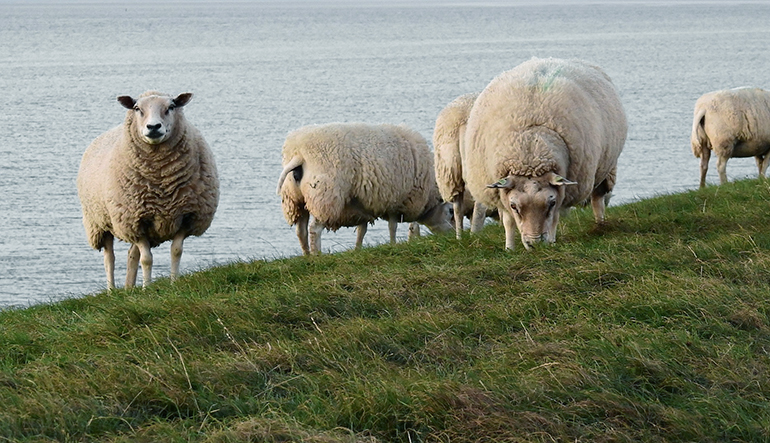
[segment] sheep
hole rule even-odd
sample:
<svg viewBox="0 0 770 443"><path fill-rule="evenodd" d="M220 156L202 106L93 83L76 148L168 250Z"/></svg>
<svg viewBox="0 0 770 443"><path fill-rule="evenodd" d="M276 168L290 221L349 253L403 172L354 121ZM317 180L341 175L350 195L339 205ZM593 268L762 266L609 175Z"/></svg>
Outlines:
<svg viewBox="0 0 770 443"><path fill-rule="evenodd" d="M144 288L151 282L152 258L151 248L171 239L171 280L177 279L185 237L202 235L210 226L218 204L219 186L217 171L212 152L199 131L186 120L182 109L192 98L192 93L184 93L175 97L155 91L147 91L135 99L129 96L117 96L118 103L128 109L124 122L97 137L88 147L83 155L77 178L77 187L83 214L83 222L90 246L104 252L104 263L109 290L114 288L114 238L130 243L125 286L129 288L135 285L139 261L141 260Z"/></svg>
<svg viewBox="0 0 770 443"><path fill-rule="evenodd" d="M439 190L443 199L453 204L454 220L457 239L461 239L463 227L463 218L467 216L472 220L471 228L475 233L483 224L484 217L488 215L493 217L495 210L489 211L480 204L476 205L472 196L466 189L462 176L461 145L464 141L467 121L472 106L479 93L468 93L458 97L448 104L437 116L433 136L435 174Z"/></svg>
<svg viewBox="0 0 770 443"><path fill-rule="evenodd" d="M571 207L590 199L596 222L603 223L606 200L616 181L617 161L625 142L627 131L626 117L616 89L609 78L600 68L579 60L543 59L534 58L494 78L476 100L468 120L463 156L463 173L466 185L474 197L484 205L497 208L504 224L506 249L514 249L515 227L519 230L525 249L531 249L536 243L555 243L558 220Z"/></svg>
<svg viewBox="0 0 770 443"><path fill-rule="evenodd" d="M726 165L728 159L734 157L755 157L760 177L764 178L770 159L770 92L759 88L743 87L727 90L720 90L704 94L696 101L691 136L691 145L694 156L700 159L700 188L706 187L706 176L712 149L717 156L717 168L721 185L727 182Z"/></svg>
<svg viewBox="0 0 770 443"><path fill-rule="evenodd" d="M324 228L335 231L341 227L357 227L356 250L361 247L368 224L379 218L388 219L391 243L395 243L396 226L399 221L418 222L425 225L433 232L444 232L452 229L448 204L443 203L435 180L431 153L425 139L418 133L404 126L376 125L361 123L332 123L323 125L311 125L300 128L288 134L282 149L284 167L278 181L277 192L281 196L284 215L289 225L294 225L304 255L320 253L321 247L321 233ZM409 232L416 234L414 224Z"/></svg>

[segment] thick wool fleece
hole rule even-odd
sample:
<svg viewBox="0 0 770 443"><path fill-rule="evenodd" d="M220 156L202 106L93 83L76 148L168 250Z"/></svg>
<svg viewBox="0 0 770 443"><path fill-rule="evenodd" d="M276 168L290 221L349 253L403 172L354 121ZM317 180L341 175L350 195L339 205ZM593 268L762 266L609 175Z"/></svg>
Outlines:
<svg viewBox="0 0 770 443"><path fill-rule="evenodd" d="M538 176L548 172L554 172L579 184L565 188L565 198L561 206L567 207L584 201L595 187L607 179L610 190L614 184L614 173L627 133L626 117L616 89L606 74L597 67L578 60L542 59L534 58L494 78L476 100L468 120L463 156L463 172L467 187L476 199L490 207L499 207L499 192L485 186L509 175Z"/></svg>
<svg viewBox="0 0 770 443"><path fill-rule="evenodd" d="M770 91L757 88L738 88L711 92L700 97L695 104L691 144L694 155L700 158L702 146L710 147L719 157L745 157L761 155L770 149ZM740 151L735 153L736 148Z"/></svg>
<svg viewBox="0 0 770 443"><path fill-rule="evenodd" d="M394 215L406 222L419 221L422 216L442 202L435 181L432 155L424 138L418 133L404 126L372 125L361 123L331 123L333 124L305 126L289 134L283 146L283 166L292 162L299 165L292 173L287 174L279 185L284 215L289 224L295 225L305 209L327 228L333 230L369 222Z"/></svg>
<svg viewBox="0 0 770 443"><path fill-rule="evenodd" d="M465 129L470 111L476 98L478 97L479 93L470 93L459 96L447 105L437 116L433 136L435 176L439 190L444 200L450 202L459 194L465 192L465 184L462 177L461 144L464 138ZM466 207L472 207L473 201L469 193L465 193Z"/></svg>
<svg viewBox="0 0 770 443"><path fill-rule="evenodd" d="M176 113L175 135L160 145L147 145L133 130L133 111L128 110L124 123L97 137L84 153L77 181L83 212L83 221L90 245L96 249L101 249L106 235L110 233L119 239L134 244L145 236L153 247L171 239L180 231L197 236L202 235L211 224L218 204L219 184L213 156L201 134L185 120L180 108Z"/></svg>

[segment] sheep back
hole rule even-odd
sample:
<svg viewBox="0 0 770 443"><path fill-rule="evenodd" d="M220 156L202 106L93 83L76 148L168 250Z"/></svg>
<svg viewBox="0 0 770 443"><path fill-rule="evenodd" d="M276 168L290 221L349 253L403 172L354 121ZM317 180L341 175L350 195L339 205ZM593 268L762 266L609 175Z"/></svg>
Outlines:
<svg viewBox="0 0 770 443"><path fill-rule="evenodd" d="M424 138L418 133L404 126L384 125L373 125L362 123L333 123L306 126L289 133L283 146L283 164L287 165L294 159L301 158L301 172L290 174L279 184L284 214L289 224L296 224L304 208L328 229L335 230L341 227L354 226L393 214L401 215L404 221L418 221L423 214L440 203L440 196L434 179L432 155Z"/></svg>
<svg viewBox="0 0 770 443"><path fill-rule="evenodd" d="M626 117L617 92L609 77L598 67L578 60L543 59L534 58L494 78L478 97L469 116L463 162L466 184L475 198L485 205L498 207L499 193L494 189L489 189L485 186L509 175L538 176L548 172L554 172L576 182L575 186L566 186L563 206L570 206L586 200L593 189L612 174L625 141L627 130Z"/></svg>

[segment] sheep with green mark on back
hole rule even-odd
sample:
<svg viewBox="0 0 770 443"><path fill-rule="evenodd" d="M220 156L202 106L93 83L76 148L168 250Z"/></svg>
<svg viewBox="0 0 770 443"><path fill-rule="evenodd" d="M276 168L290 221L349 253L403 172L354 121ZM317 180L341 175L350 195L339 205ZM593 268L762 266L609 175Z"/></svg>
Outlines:
<svg viewBox="0 0 770 443"><path fill-rule="evenodd" d="M505 229L506 248L514 249L516 229L526 249L540 243L553 243L556 238L556 229L561 211L590 199L597 223L603 222L606 200L615 185L617 161L626 139L627 121L618 93L610 79L600 68L580 60L542 59L534 58L494 78L476 99L468 120L463 153L463 176L467 187L476 200L489 207L497 207Z"/></svg>

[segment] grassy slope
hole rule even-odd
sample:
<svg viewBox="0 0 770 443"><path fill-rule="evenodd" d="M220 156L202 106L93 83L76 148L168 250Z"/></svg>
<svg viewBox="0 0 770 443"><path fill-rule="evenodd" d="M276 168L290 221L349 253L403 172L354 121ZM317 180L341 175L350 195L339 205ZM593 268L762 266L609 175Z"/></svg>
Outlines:
<svg viewBox="0 0 770 443"><path fill-rule="evenodd" d="M653 441L768 441L770 437L770 229L770 188L766 182L746 181L679 195L665 196L609 209L607 226L594 228L589 210L577 210L562 223L557 245L532 251L504 252L502 228L490 225L481 235L456 241L452 235L319 257L238 263L186 276L174 285L162 280L147 290L125 290L0 314L0 441L95 440L117 441L396 442Z"/></svg>

